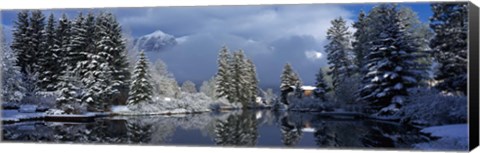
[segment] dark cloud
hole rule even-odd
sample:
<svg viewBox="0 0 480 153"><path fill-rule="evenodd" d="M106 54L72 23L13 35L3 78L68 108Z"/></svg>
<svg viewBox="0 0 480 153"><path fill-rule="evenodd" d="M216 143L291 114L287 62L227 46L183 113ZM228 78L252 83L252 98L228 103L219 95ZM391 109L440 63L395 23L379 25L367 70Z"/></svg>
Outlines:
<svg viewBox="0 0 480 153"><path fill-rule="evenodd" d="M191 80L197 83L210 78L216 73L216 64L219 49L224 45L228 46L232 51L243 49L247 55L252 59L257 66L258 76L261 82L262 86L277 87L279 82L279 77L284 64L288 62L292 64L306 84L312 84L314 75L320 66L325 66L326 59L322 50L325 43L325 35L332 19L341 16L351 22L354 16L351 12L340 5L324 4L320 5L269 5L247 6L213 6L191 7L161 7L127 8L48 10L44 11L47 15L52 12L58 17L64 12L71 18L76 17L78 12L90 12L109 11L115 14L122 26L127 36L137 37L151 33L157 30L161 30L176 37L180 40L178 45L163 52L149 52L148 55L153 63L156 58L162 58L179 82ZM11 11L5 14L15 14ZM16 17L8 17L12 20ZM306 52L310 53L307 58Z"/></svg>

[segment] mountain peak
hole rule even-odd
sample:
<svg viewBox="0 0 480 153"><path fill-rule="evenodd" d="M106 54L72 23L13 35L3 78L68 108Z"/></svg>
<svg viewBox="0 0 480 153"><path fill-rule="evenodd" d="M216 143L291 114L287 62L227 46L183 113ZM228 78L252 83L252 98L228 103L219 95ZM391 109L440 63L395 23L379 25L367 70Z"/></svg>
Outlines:
<svg viewBox="0 0 480 153"><path fill-rule="evenodd" d="M175 46L177 42L174 36L166 33L160 30L157 30L152 33L139 37L134 41L134 48L138 50L143 50L147 52L152 51L162 51L167 48Z"/></svg>

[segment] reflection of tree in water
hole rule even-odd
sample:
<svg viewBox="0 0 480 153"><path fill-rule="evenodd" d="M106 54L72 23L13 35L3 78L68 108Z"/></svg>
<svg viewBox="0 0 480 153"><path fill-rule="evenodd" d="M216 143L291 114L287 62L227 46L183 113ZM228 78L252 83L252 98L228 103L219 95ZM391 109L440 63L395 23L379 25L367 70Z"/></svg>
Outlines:
<svg viewBox="0 0 480 153"><path fill-rule="evenodd" d="M301 126L300 128L297 124L290 122L289 123L288 117L283 117L281 120L281 125L282 139L282 143L286 146L292 147L296 145L300 140L302 136Z"/></svg>
<svg viewBox="0 0 480 153"><path fill-rule="evenodd" d="M151 139L152 135L152 124L144 120L135 118L136 119L129 119L127 122L127 131L128 141L129 143L140 144L149 143Z"/></svg>
<svg viewBox="0 0 480 153"><path fill-rule="evenodd" d="M226 120L217 120L217 123L215 125L215 136L214 140L217 145L232 146L256 146L258 134L257 129L257 124L256 119L254 113L245 113L245 112L240 115L233 115L229 116Z"/></svg>
<svg viewBox="0 0 480 153"><path fill-rule="evenodd" d="M317 145L320 147L339 147L336 131L329 126L324 125L319 127L318 127L314 133L315 140Z"/></svg>

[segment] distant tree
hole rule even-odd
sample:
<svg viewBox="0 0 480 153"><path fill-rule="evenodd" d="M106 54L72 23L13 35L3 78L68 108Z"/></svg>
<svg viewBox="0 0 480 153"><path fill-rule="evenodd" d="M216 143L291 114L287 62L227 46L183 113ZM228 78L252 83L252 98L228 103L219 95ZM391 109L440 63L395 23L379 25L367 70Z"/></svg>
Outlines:
<svg viewBox="0 0 480 153"><path fill-rule="evenodd" d="M17 66L17 55L8 47L4 38L3 28L4 27L0 26L0 48L2 53L0 66L1 68L1 80L2 78L1 85L1 102L8 102L19 103L25 96L26 88L25 90L23 79L23 75L19 66Z"/></svg>
<svg viewBox="0 0 480 153"><path fill-rule="evenodd" d="M233 102L232 89L233 84L231 79L230 64L231 57L228 50L226 46L224 46L220 51L218 58L218 71L216 75L216 94L217 98L222 98L222 97L226 98L231 102Z"/></svg>
<svg viewBox="0 0 480 153"><path fill-rule="evenodd" d="M332 84L334 90L348 78L353 75L355 67L353 64L351 56L352 49L350 43L350 33L346 25L346 21L341 17L331 20L332 27L328 29L327 35L327 39L329 42L325 47L325 51L327 52L327 56L328 62L330 66L330 70L326 73L332 76L333 81Z"/></svg>
<svg viewBox="0 0 480 153"><path fill-rule="evenodd" d="M196 85L191 81L187 81L183 82L183 83L181 87L182 92L191 93L197 93Z"/></svg>
<svg viewBox="0 0 480 153"><path fill-rule="evenodd" d="M175 97L176 94L180 92L180 88L177 83L172 74L168 72L167 67L167 66L161 59L157 59L157 60L150 70L152 79L152 87L153 85L155 95L157 95L169 97Z"/></svg>
<svg viewBox="0 0 480 153"><path fill-rule="evenodd" d="M151 84L151 79L149 71L149 65L148 61L145 56L145 53L142 51L139 56L139 59L136 65L133 77L132 78L132 83L130 89L129 97L128 101L128 105L133 105L143 103L151 103L153 92L152 94L153 88Z"/></svg>
<svg viewBox="0 0 480 153"><path fill-rule="evenodd" d="M431 5L433 13L433 15L430 19L430 26L433 30L435 34L434 38L430 42L430 47L432 48L435 61L439 63L439 67L435 74L435 79L441 82L437 86L438 89L449 92L460 92L467 95L467 77L468 49L467 45L468 29L468 3L435 3Z"/></svg>
<svg viewBox="0 0 480 153"><path fill-rule="evenodd" d="M315 97L320 99L322 101L326 101L326 99L325 95L330 89L327 84L324 78L323 72L321 67L316 75L315 86L316 88L314 94Z"/></svg>
<svg viewBox="0 0 480 153"><path fill-rule="evenodd" d="M292 67L288 62L284 67L283 71L280 77L281 79L281 83L280 87L281 91L281 102L288 105L287 97L289 93L293 91L293 88L291 87L300 87L301 85L301 81L297 73L295 73Z"/></svg>
<svg viewBox="0 0 480 153"><path fill-rule="evenodd" d="M207 81L203 81L201 86L200 87L200 92L204 93L204 94L213 99L216 99L217 98L216 93L216 79L217 78L213 77Z"/></svg>

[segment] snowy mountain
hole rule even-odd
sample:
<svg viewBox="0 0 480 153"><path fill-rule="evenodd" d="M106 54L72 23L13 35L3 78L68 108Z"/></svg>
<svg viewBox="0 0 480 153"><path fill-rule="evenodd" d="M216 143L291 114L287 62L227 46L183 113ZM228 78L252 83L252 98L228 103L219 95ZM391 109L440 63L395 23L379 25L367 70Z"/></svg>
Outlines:
<svg viewBox="0 0 480 153"><path fill-rule="evenodd" d="M160 30L158 30L154 32L140 37L134 40L134 48L138 50L143 50L147 52L155 51L158 52L170 47L174 46L179 42L177 42L175 37Z"/></svg>

